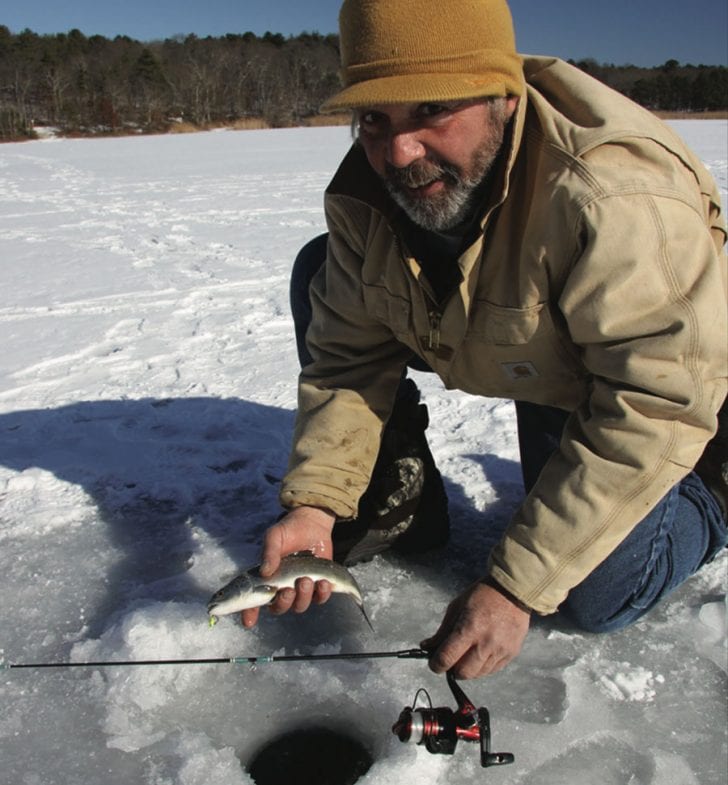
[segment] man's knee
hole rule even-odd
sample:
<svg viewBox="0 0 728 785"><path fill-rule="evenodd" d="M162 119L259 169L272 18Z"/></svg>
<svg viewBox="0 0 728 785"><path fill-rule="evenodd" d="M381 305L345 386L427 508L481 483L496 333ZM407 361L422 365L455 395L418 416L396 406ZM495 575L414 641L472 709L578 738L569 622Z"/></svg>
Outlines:
<svg viewBox="0 0 728 785"><path fill-rule="evenodd" d="M617 613L605 613L602 608L594 607L593 603L580 601L579 596L571 597L571 595L560 609L561 613L574 625L581 631L598 634L613 632L624 628L630 625L646 612L646 609L640 609L628 606Z"/></svg>
<svg viewBox="0 0 728 785"><path fill-rule="evenodd" d="M299 360L301 367L307 365L311 360L305 341L305 335L312 318L312 312L309 291L309 287L313 278L325 261L328 238L328 234L323 234L314 238L301 248L293 264L290 281L290 306L293 319Z"/></svg>
<svg viewBox="0 0 728 785"><path fill-rule="evenodd" d="M299 251L294 262L291 273L291 293L292 297L299 292L306 292L312 279L325 260L328 238L328 234L324 233L307 242Z"/></svg>

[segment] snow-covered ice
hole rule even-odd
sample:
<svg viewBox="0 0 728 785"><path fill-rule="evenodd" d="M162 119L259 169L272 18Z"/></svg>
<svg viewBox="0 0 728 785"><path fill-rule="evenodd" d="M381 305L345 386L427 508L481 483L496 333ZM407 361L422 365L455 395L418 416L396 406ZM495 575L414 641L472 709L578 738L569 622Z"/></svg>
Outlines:
<svg viewBox="0 0 728 785"><path fill-rule="evenodd" d="M449 600L479 574L486 550L522 496L512 405L445 391L431 375L416 375L431 413L430 439L451 499L454 536L444 552L407 560L387 555L354 569L376 631L371 633L353 604L340 596L302 616L270 617L249 632L228 616L209 629L205 607L208 596L240 568L256 562L261 533L277 514L277 484L285 466L295 403L296 362L286 288L292 260L302 243L323 230L322 191L349 143L348 128L323 128L97 140L50 140L0 146L0 592L0 656L10 662L219 657L256 654L404 649L433 632ZM361 785L487 782L514 785L725 785L728 750L726 706L726 554L722 555L635 627L606 637L577 633L558 618L537 619L520 658L498 675L463 685L471 698L491 711L494 749L513 751L516 764L482 772L475 747L461 744L453 757L431 755L423 748L400 744L390 726L421 686L437 705L454 705L444 681L416 660L53 671L5 670L0 678L0 785L241 785L253 782L243 768L263 743L287 730L316 724L346 729L364 743L375 761ZM725 121L674 122L728 193L728 129Z"/></svg>

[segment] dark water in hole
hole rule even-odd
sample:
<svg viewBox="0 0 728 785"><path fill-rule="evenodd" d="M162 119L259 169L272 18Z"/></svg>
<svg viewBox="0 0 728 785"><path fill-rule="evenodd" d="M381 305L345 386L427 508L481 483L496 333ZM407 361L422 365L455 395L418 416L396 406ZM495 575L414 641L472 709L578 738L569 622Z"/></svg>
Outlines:
<svg viewBox="0 0 728 785"><path fill-rule="evenodd" d="M257 785L354 785L369 769L373 762L371 755L362 743L344 734L325 728L305 728L288 732L278 737L260 749L252 759L247 770Z"/></svg>

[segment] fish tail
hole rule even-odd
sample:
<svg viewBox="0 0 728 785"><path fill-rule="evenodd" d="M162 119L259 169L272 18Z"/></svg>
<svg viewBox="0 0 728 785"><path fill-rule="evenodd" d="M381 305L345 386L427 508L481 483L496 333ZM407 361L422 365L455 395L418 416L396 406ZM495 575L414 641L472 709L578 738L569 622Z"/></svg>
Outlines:
<svg viewBox="0 0 728 785"><path fill-rule="evenodd" d="M372 624L365 609L363 604L361 604L357 603L367 623L372 631L374 633L374 629Z"/></svg>

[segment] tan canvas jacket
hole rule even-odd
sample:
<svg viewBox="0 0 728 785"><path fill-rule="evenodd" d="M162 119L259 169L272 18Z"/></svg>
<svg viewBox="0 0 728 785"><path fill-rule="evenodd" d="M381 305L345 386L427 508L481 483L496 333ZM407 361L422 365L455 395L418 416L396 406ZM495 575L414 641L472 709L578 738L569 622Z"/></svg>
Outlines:
<svg viewBox="0 0 728 785"><path fill-rule="evenodd" d="M281 501L289 507L307 504L329 508L342 517L353 516L369 477L404 364L413 352L426 360L450 389L557 406L571 413L560 447L513 518L488 567L489 574L517 598L540 613L552 613L574 587L606 557L677 481L691 470L715 428L715 414L726 394L727 337L725 231L717 188L701 164L670 129L646 111L563 62L548 58L525 58L527 96L519 102L507 161L491 202L483 206L482 234L459 258L463 282L443 308L438 307L417 263L397 234L397 211L358 146L352 147L327 191L325 202L330 237L327 261L312 287L314 317L307 338L314 361L300 376L299 409L289 471L282 484Z"/></svg>

